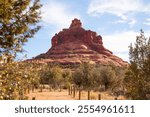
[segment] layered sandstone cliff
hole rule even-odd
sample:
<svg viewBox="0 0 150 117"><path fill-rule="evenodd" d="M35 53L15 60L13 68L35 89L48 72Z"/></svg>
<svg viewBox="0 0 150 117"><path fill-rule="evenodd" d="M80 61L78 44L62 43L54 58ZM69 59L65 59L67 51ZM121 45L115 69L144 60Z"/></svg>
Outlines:
<svg viewBox="0 0 150 117"><path fill-rule="evenodd" d="M86 30L82 27L82 23L78 19L74 19L68 29L64 29L58 33L53 36L52 41L52 47L45 53L41 54L33 59L42 62L52 62L59 63L64 65L71 64L80 64L83 62L98 63L107 65L112 64L118 66L123 66L127 65L127 62L124 61L120 58L116 56L110 51L103 46L102 37L95 32L90 30Z"/></svg>

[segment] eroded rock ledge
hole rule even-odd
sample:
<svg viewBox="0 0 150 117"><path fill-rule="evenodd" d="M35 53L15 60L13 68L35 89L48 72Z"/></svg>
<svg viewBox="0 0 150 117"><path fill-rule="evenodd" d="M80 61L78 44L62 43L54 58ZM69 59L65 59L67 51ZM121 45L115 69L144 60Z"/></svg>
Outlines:
<svg viewBox="0 0 150 117"><path fill-rule="evenodd" d="M35 60L39 62L52 62L59 63L64 65L71 64L80 64L83 62L87 61L94 64L94 63L98 63L107 65L112 64L116 66L125 66L128 64L120 58L114 55L113 54L110 50L106 49L103 45L102 38L102 36L97 34L96 32L89 30L85 30L82 26L82 25L81 21L75 18L68 29L64 29L58 33L54 34L56 35L52 37L52 47L45 53L41 54L37 56L33 59L31 60Z"/></svg>

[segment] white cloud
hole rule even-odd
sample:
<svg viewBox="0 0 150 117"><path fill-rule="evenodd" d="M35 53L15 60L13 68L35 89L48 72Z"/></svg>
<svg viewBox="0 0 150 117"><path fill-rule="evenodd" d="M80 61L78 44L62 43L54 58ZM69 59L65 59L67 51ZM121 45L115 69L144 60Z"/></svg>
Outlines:
<svg viewBox="0 0 150 117"><path fill-rule="evenodd" d="M80 15L79 14L72 11L71 12L71 7L70 9L69 5L64 4L60 2L53 1L49 1L43 5L42 12L42 18L43 22L47 24L48 26L49 24L57 26L57 30L59 30L66 27L66 28L70 26L69 25L74 18L80 18Z"/></svg>
<svg viewBox="0 0 150 117"><path fill-rule="evenodd" d="M128 51L129 53L129 48L128 48L131 43L132 43L133 45L136 40L136 36L140 35L140 30L139 32L131 31L125 31L123 32L117 32L113 34L109 35L102 35L103 39L104 46L108 49L110 50L116 55L120 57L124 60L128 61L129 60L128 57L129 59ZM149 37L150 31L145 31L145 37Z"/></svg>
<svg viewBox="0 0 150 117"><path fill-rule="evenodd" d="M129 31L125 32L118 32L111 35L103 35L103 40L105 45L109 47L108 48L115 52L121 52L128 51L128 47L130 44L130 43L135 41L136 37L139 33L132 31Z"/></svg>
<svg viewBox="0 0 150 117"><path fill-rule="evenodd" d="M134 25L137 21L137 20L133 18L130 18L125 20L121 19L120 19L114 22L112 22L116 24L121 23L127 23L131 26L129 27L133 27Z"/></svg>
<svg viewBox="0 0 150 117"><path fill-rule="evenodd" d="M137 22L136 19L132 18L129 22L130 27L133 27L136 22Z"/></svg>
<svg viewBox="0 0 150 117"><path fill-rule="evenodd" d="M146 18L148 19L146 20L150 22L150 18Z"/></svg>
<svg viewBox="0 0 150 117"><path fill-rule="evenodd" d="M110 50L116 55L122 58L123 59L128 61L128 52L129 48L128 48L130 44L131 43L135 42L137 34L138 36L139 34L139 33L132 31L128 31L126 32L118 32L114 34L110 35L103 35L103 42L105 47Z"/></svg>
<svg viewBox="0 0 150 117"><path fill-rule="evenodd" d="M150 26L150 18L148 18L147 17L146 22L142 23L149 26Z"/></svg>
<svg viewBox="0 0 150 117"><path fill-rule="evenodd" d="M97 15L107 13L112 14L116 16L121 18L121 20L119 20L119 23L122 23L126 22L130 24L128 25L132 25L131 26L135 24L136 22L136 21L133 15L138 12L144 12L149 13L150 8L150 4L146 4L140 0L91 0L88 10L88 14L93 15Z"/></svg>

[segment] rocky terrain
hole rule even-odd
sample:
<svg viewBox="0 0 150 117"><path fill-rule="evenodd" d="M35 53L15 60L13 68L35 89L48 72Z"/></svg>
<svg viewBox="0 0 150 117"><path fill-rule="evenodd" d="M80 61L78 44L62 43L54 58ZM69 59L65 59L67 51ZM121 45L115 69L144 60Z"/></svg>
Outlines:
<svg viewBox="0 0 150 117"><path fill-rule="evenodd" d="M51 41L52 45L52 47L45 53L41 54L37 56L33 59L32 60L44 63L52 62L53 63L58 63L63 65L74 64L80 64L83 62L88 62L92 64L97 63L108 65L122 66L126 66L128 64L120 58L114 55L113 54L110 50L107 49L103 46L102 37L95 32L90 30L85 30L82 26L82 24L80 20L76 19L74 19L68 29L64 29L58 33L55 34L55 36L53 36Z"/></svg>

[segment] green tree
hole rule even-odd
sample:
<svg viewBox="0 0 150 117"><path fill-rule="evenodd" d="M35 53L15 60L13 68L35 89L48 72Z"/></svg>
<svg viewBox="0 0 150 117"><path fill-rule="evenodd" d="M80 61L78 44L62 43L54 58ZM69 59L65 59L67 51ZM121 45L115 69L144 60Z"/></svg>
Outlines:
<svg viewBox="0 0 150 117"><path fill-rule="evenodd" d="M116 71L112 69L113 68L109 66L97 65L99 66L92 65L88 63L85 63L81 65L80 68L75 71L73 75L73 80L74 84L75 84L80 87L84 87L82 88L90 90L93 89L98 89L102 86L104 86L106 90L111 88L114 87L114 83L115 84L117 79L116 75Z"/></svg>
<svg viewBox="0 0 150 117"><path fill-rule="evenodd" d="M23 52L23 48L22 47L28 40L28 39L33 37L36 32L40 29L40 26L38 26L38 22L39 22L41 18L40 15L40 6L41 8L40 0L0 0L0 99L24 99L24 93L27 88L33 85L38 85L39 77L38 76L40 66L37 67L37 64L31 63L18 62L14 62L14 58L16 57L16 53L19 52Z"/></svg>
<svg viewBox="0 0 150 117"><path fill-rule="evenodd" d="M51 72L51 76L49 80L49 83L53 85L54 87L58 87L61 86L62 82L63 82L62 77L62 69L60 67L56 66L52 68L50 72Z"/></svg>
<svg viewBox="0 0 150 117"><path fill-rule="evenodd" d="M70 85L71 87L72 79L72 73L70 69L66 69L68 70L64 70L62 75L63 79L62 78L62 83L64 87L62 88L67 88L65 89L69 88Z"/></svg>
<svg viewBox="0 0 150 117"><path fill-rule="evenodd" d="M115 76L112 83L111 84L111 89L112 93L115 93L119 95L124 95L125 91L124 85L124 81L125 73L127 68L125 67L114 67L113 69L115 72Z"/></svg>
<svg viewBox="0 0 150 117"><path fill-rule="evenodd" d="M52 67L48 65L44 66L46 67L43 67L42 71L41 69L40 82L42 84L48 84L54 87L54 88L58 87L62 84L63 80L63 75L62 77L63 73L62 69L58 66L54 66Z"/></svg>
<svg viewBox="0 0 150 117"><path fill-rule="evenodd" d="M3 54L7 57L14 56L14 57L16 56L16 52L21 52L23 51L22 46L25 42L27 42L30 37L31 39L34 35L40 28L41 27L36 24L40 21L40 6L41 8L40 0L0 0L0 56L4 55Z"/></svg>
<svg viewBox="0 0 150 117"><path fill-rule="evenodd" d="M96 77L95 75L96 79L97 87L99 85L103 85L105 88L105 90L112 88L112 87L114 84L116 80L116 75L115 70L111 69L113 68L109 66L101 66L97 68L95 68L97 69L93 71L97 72L97 71L100 73L95 73Z"/></svg>
<svg viewBox="0 0 150 117"><path fill-rule="evenodd" d="M91 89L94 85L95 81L93 75L94 77L93 73L94 67L95 66L88 63L84 63L82 64L81 64L80 68L76 71L74 73L73 77L73 81L77 86L82 87L85 89Z"/></svg>
<svg viewBox="0 0 150 117"><path fill-rule="evenodd" d="M132 99L150 99L150 37L149 39L145 37L143 30L141 30L140 36L138 36L136 37L136 41L134 46L130 45L129 55L130 57L130 64L128 69L126 73L125 79L124 81L126 89L126 95Z"/></svg>

